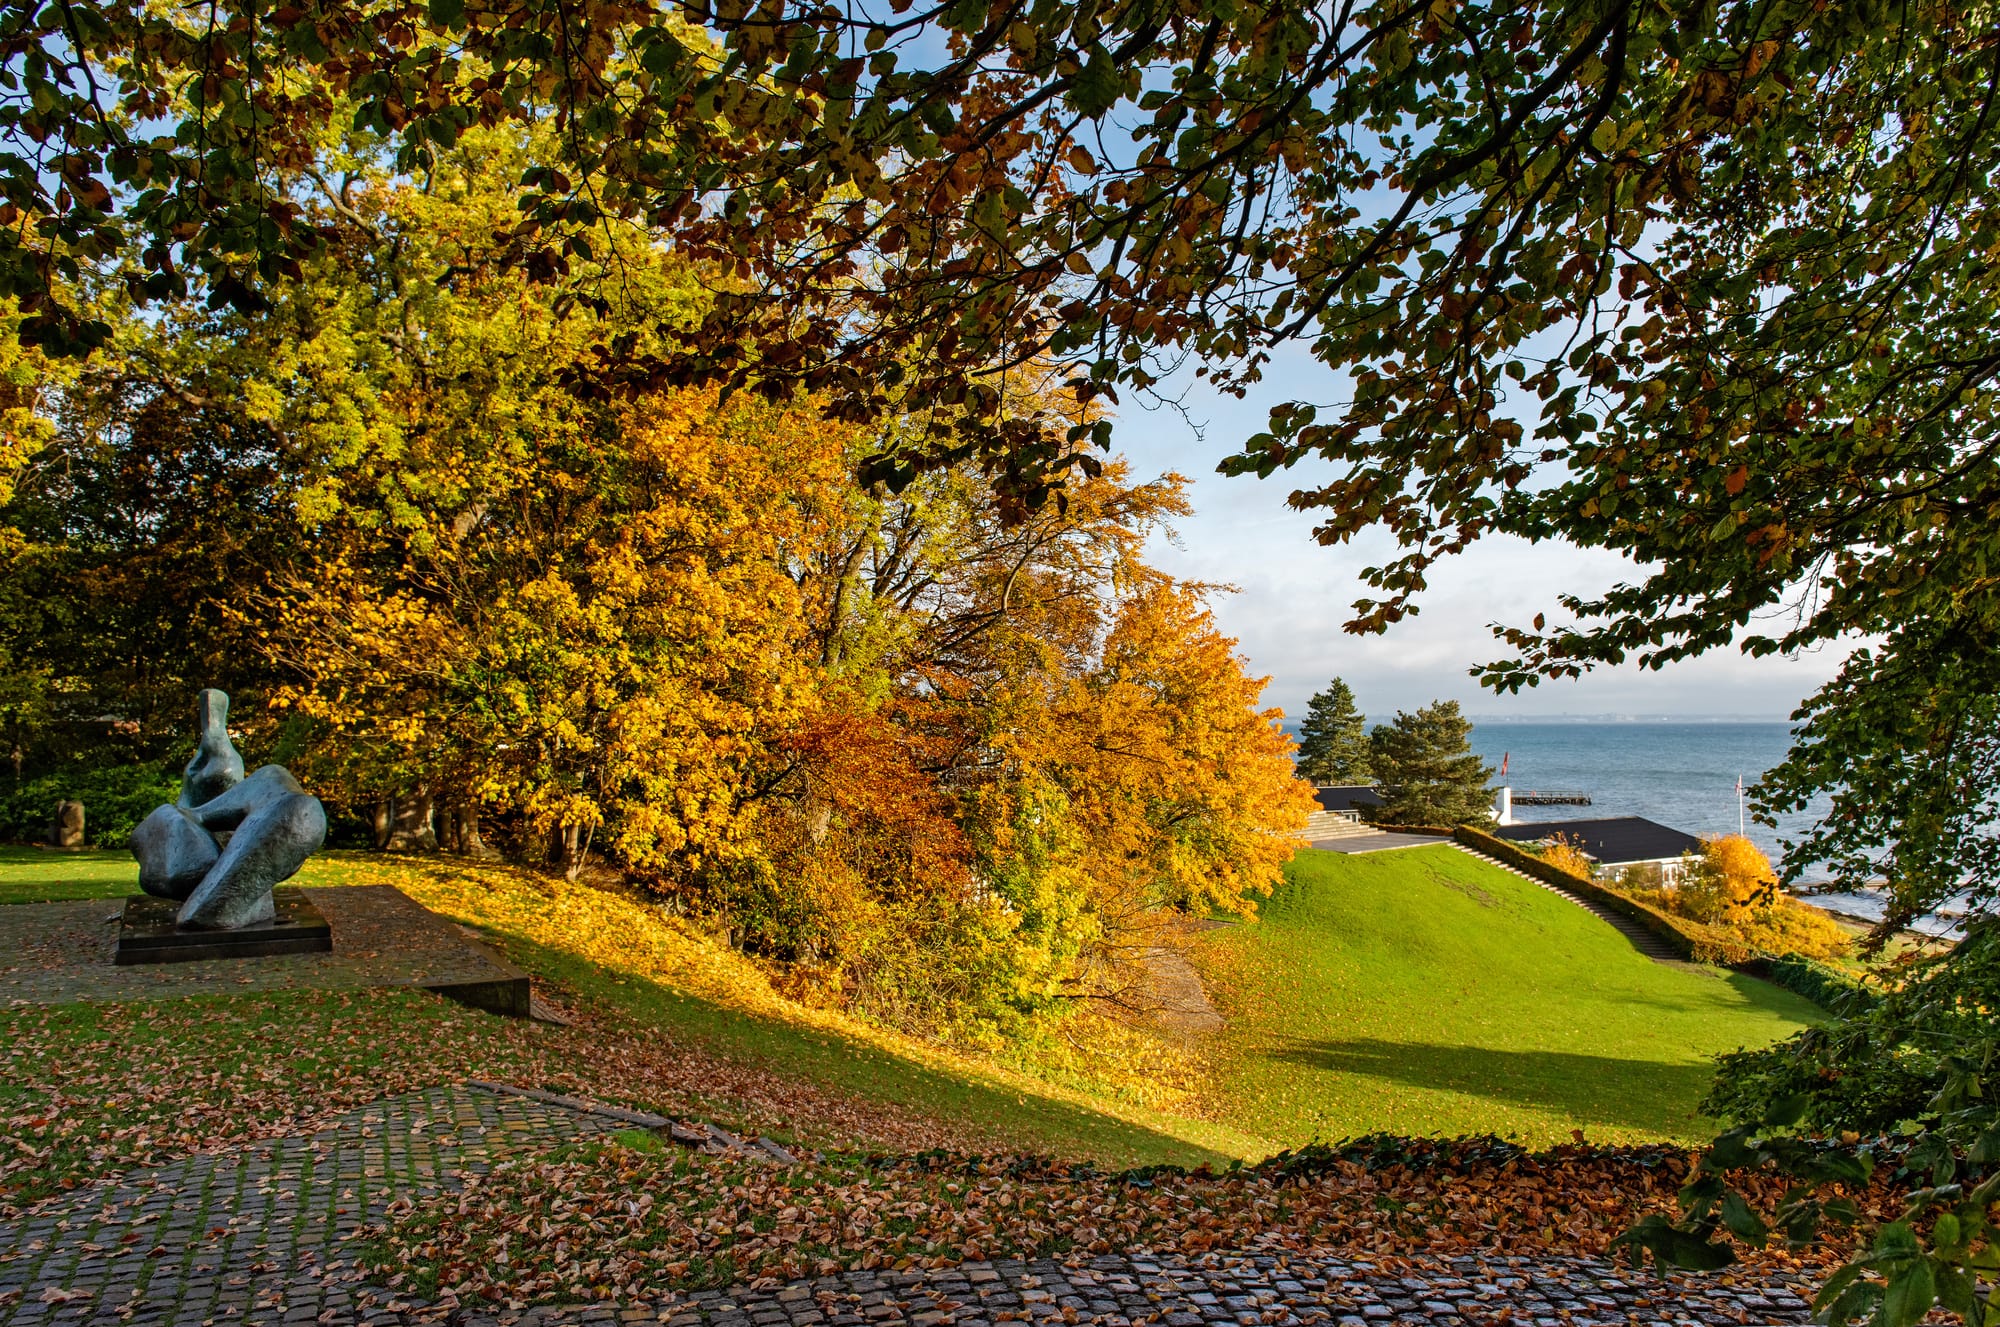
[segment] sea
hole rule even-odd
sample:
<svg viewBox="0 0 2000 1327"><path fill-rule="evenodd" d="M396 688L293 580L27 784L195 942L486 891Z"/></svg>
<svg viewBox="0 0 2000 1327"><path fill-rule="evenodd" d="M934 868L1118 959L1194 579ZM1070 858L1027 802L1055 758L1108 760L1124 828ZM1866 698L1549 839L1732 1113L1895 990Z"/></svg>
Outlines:
<svg viewBox="0 0 2000 1327"><path fill-rule="evenodd" d="M1778 817L1775 827L1751 819L1748 793L1764 772L1782 763L1791 741L1791 725L1781 721L1594 717L1539 720L1475 720L1470 746L1496 772L1490 783L1510 785L1516 796L1532 792L1578 793L1589 797L1589 805L1514 806L1514 818L1521 823L1637 815L1698 836L1743 832L1778 865L1784 864L1785 841L1800 839L1831 807L1823 797L1802 810ZM1881 915L1881 900L1865 891L1817 896L1813 902L1870 920ZM1802 874L1801 893L1826 878L1810 864ZM1922 928L1946 933L1953 929L1948 911Z"/></svg>
<svg viewBox="0 0 2000 1327"><path fill-rule="evenodd" d="M1759 824L1749 817L1748 792L1764 772L1782 763L1790 744L1790 725L1783 722L1592 719L1587 721L1475 721L1471 747L1496 773L1491 783L1510 785L1516 796L1534 792L1579 792L1591 798L1589 806L1514 806L1515 820L1529 822L1635 815L1700 836L1743 832L1777 863L1783 857L1782 840L1798 838L1830 808L1825 802L1781 819L1775 828Z"/></svg>

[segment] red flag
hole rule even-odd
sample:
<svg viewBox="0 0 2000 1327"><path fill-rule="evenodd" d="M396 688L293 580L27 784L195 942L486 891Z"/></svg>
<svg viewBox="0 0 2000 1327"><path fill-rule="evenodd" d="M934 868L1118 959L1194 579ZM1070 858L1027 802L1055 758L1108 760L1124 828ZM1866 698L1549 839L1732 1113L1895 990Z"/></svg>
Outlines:
<svg viewBox="0 0 2000 1327"><path fill-rule="evenodd" d="M1503 758L1498 771L1499 775L1504 776L1508 773L1509 754L1503 752Z"/></svg>

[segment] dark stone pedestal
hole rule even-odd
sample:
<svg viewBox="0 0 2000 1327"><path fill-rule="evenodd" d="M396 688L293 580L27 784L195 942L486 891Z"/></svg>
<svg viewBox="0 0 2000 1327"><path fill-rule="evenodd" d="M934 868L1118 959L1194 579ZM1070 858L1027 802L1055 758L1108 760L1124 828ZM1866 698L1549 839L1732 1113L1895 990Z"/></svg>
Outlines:
<svg viewBox="0 0 2000 1327"><path fill-rule="evenodd" d="M323 916L298 888L282 888L272 891L276 915L268 922L231 930L182 930L175 925L180 903L143 894L127 899L114 952L114 963L120 966L331 951L331 928Z"/></svg>

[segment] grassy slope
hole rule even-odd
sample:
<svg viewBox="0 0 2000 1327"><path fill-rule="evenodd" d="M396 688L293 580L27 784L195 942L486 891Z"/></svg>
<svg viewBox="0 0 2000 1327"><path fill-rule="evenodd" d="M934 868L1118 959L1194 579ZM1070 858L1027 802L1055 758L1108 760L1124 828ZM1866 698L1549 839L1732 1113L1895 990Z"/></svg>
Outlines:
<svg viewBox="0 0 2000 1327"><path fill-rule="evenodd" d="M1657 964L1640 956L1617 933L1572 904L1447 845L1355 856L1302 851L1258 923L1211 933L1211 964L1232 1022L1224 1081L1240 1127L1295 1144L1374 1131L1515 1134L1530 1142L1563 1141L1578 1127L1594 1141L1701 1137L1696 1108L1710 1081L1709 1056L1741 1045L1769 1043L1816 1016L1814 1006L1770 985L1730 974Z"/></svg>
<svg viewBox="0 0 2000 1327"><path fill-rule="evenodd" d="M582 1002L664 1028L714 1056L915 1112L992 1145L1128 1163L1255 1157L1283 1145L1374 1130L1513 1133L1538 1141L1564 1138L1579 1124L1594 1138L1695 1137L1694 1107L1707 1085L1709 1053L1779 1037L1813 1014L1809 1005L1762 983L1652 964L1580 909L1447 847L1359 857L1303 852L1258 924L1210 933L1232 1027L1221 1036L1222 1086L1211 1113L1231 1128L1098 1099L784 1000L750 964L633 901L517 869L347 852L321 854L299 878L303 885L392 883L438 912L482 929L524 967ZM137 868L125 855L0 848L0 902L132 893Z"/></svg>
<svg viewBox="0 0 2000 1327"><path fill-rule="evenodd" d="M477 927L531 973L582 1000L661 1027L723 1058L800 1077L829 1089L900 1106L1002 1148L1090 1157L1115 1164L1192 1163L1262 1155L1274 1149L1268 1141L1219 1126L1100 1100L786 1000L741 958L671 924L637 902L515 868L336 851L315 856L295 882L304 886L391 883L436 912ZM0 901L122 896L136 891L136 865L121 853L58 854L0 846Z"/></svg>

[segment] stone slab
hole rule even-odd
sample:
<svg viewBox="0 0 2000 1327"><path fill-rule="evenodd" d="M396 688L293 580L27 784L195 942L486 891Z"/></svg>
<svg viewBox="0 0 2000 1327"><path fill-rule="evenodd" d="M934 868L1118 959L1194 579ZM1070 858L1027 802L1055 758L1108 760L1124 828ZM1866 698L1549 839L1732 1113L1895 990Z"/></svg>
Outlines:
<svg viewBox="0 0 2000 1327"><path fill-rule="evenodd" d="M177 923L179 901L138 894L126 900L113 953L114 965L125 965L258 957L331 951L331 927L319 909L297 887L273 890L274 917L268 923L228 930L181 929Z"/></svg>
<svg viewBox="0 0 2000 1327"><path fill-rule="evenodd" d="M1382 851L1450 844L1452 840L1443 836L1407 834L1384 831L1372 831L1366 833L1345 835L1333 838L1311 841L1312 848L1346 854L1363 854Z"/></svg>
<svg viewBox="0 0 2000 1327"><path fill-rule="evenodd" d="M0 905L0 1005L163 999L196 994L232 994L263 990L413 987L430 990L494 1012L526 1016L530 1004L528 975L490 950L468 940L455 925L386 883L299 889L329 922L333 943L330 951L122 966L113 962L124 903L106 899Z"/></svg>

